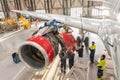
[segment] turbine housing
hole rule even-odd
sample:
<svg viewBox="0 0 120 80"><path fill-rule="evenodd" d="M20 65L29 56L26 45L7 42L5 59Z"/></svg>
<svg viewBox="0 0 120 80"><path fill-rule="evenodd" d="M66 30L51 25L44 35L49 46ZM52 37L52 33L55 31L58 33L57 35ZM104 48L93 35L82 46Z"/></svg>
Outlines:
<svg viewBox="0 0 120 80"><path fill-rule="evenodd" d="M55 36L51 34L42 36L33 36L28 39L20 46L19 51L21 60L25 63L26 66L33 70L41 70L45 68L47 66L53 61L55 57L58 53L59 49L59 42L61 45L61 47L63 47L67 49L71 47L72 47L73 50L75 50L76 41L75 40L71 33L65 33L57 35L60 37L55 37Z"/></svg>

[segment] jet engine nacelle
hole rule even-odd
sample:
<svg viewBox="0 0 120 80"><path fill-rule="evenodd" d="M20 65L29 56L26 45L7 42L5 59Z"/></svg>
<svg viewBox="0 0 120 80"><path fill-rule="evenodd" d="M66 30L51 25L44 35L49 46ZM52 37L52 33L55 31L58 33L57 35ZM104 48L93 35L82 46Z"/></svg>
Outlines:
<svg viewBox="0 0 120 80"><path fill-rule="evenodd" d="M53 34L51 38L51 35L37 36L33 36L28 39L20 46L19 51L21 60L26 64L26 66L34 70L41 70L43 69L51 63L54 59L57 54L58 54L59 46L58 47L59 42L62 42L61 45L62 43L61 47L65 47L68 51L69 52L70 47L73 50L75 50L76 41L72 35L71 33L61 33L63 34L59 34L59 38L57 40Z"/></svg>

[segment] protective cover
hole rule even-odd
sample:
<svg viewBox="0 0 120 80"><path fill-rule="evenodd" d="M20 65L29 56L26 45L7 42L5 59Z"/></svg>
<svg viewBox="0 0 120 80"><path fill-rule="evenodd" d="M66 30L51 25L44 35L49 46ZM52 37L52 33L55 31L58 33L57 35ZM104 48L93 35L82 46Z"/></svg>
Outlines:
<svg viewBox="0 0 120 80"><path fill-rule="evenodd" d="M21 62L21 61L18 54L17 53L13 53L12 56L13 62L17 64L17 63Z"/></svg>

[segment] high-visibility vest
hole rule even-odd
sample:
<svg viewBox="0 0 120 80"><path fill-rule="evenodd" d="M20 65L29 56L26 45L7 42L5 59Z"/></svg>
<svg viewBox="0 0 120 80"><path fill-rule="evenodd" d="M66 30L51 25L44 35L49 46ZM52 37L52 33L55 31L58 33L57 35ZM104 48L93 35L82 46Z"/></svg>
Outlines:
<svg viewBox="0 0 120 80"><path fill-rule="evenodd" d="M105 68L106 60L104 59L105 60L100 60L100 61L97 65L99 68L100 66L103 71Z"/></svg>
<svg viewBox="0 0 120 80"><path fill-rule="evenodd" d="M91 50L95 50L96 49L96 45L91 45L90 48Z"/></svg>

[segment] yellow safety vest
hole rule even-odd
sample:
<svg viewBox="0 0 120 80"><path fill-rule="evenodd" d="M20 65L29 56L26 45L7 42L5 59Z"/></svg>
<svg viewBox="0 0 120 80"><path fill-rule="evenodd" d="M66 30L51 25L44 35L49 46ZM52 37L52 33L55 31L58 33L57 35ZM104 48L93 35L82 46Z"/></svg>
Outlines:
<svg viewBox="0 0 120 80"><path fill-rule="evenodd" d="M97 65L98 67L101 66L101 69L104 70L105 68L106 62L105 58L104 60L100 60L100 61Z"/></svg>
<svg viewBox="0 0 120 80"><path fill-rule="evenodd" d="M95 50L96 49L96 45L91 45L90 48L91 50Z"/></svg>

